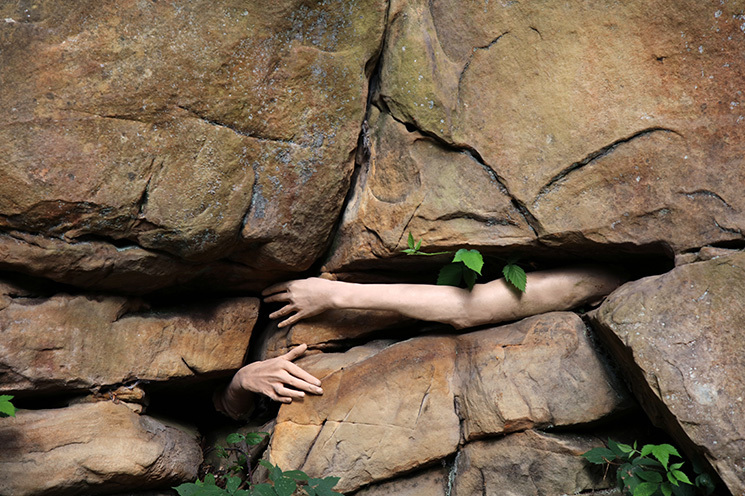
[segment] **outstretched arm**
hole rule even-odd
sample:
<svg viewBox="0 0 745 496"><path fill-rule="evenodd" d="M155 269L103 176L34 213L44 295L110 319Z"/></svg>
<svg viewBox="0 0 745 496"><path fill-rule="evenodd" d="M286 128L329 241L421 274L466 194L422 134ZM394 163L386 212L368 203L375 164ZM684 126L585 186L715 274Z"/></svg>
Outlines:
<svg viewBox="0 0 745 496"><path fill-rule="evenodd" d="M456 287L412 284L358 284L314 278L281 283L266 289L263 293L267 302L286 302L285 306L269 316L274 318L291 316L278 325L283 327L333 308L380 310L395 311L403 315L417 319L450 324L457 328L462 328L517 319L550 311L570 309L598 299L610 293L624 280L617 272L598 266L578 266L528 273L526 292L521 294L510 288L504 279L475 285L472 291Z"/></svg>

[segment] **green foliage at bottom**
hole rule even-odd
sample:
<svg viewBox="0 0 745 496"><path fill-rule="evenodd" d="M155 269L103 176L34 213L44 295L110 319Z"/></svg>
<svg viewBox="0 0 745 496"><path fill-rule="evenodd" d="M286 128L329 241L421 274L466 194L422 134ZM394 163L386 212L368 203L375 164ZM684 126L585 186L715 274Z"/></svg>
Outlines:
<svg viewBox="0 0 745 496"><path fill-rule="evenodd" d="M212 474L206 475L202 481L182 484L174 488L180 496L291 496L298 493L310 496L344 496L332 490L338 481L339 477L312 478L302 471L298 470L284 471L278 467L264 460L258 462L268 470L269 483L252 484L252 470L248 463L246 450L241 449L242 444L253 445L260 443L267 433L254 433L242 434L234 433L227 436L227 442L235 446L231 448L218 447L218 455L228 460L234 457L234 462L227 471L234 473L246 472L247 476L245 479L235 475L221 475L219 480Z"/></svg>
<svg viewBox="0 0 745 496"><path fill-rule="evenodd" d="M684 462L671 463L671 458L681 458L676 448L668 444L655 445L647 444L638 451L636 443L632 446L608 439L608 447L595 448L581 455L593 464L617 467L617 485L625 495L638 496L684 496L711 495L715 488L712 479L695 464L694 469L697 474L693 482L682 469Z"/></svg>

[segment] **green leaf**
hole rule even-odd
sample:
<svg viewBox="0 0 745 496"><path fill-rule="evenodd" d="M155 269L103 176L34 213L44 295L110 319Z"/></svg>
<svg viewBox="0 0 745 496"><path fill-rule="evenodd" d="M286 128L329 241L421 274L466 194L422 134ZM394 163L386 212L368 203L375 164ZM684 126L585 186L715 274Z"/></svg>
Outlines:
<svg viewBox="0 0 745 496"><path fill-rule="evenodd" d="M182 484L174 488L180 496L226 496L230 494L216 485L214 475L208 474L202 482L198 480L194 483L190 483Z"/></svg>
<svg viewBox="0 0 745 496"><path fill-rule="evenodd" d="M672 491L674 496L695 496L698 494L695 489L693 485L681 485L677 486L671 486Z"/></svg>
<svg viewBox="0 0 745 496"><path fill-rule="evenodd" d="M652 445L652 452L653 456L659 460L662 464L665 469L667 469L668 461L670 455L674 455L680 457L680 455L676 449L672 446L668 444L663 444L659 445Z"/></svg>
<svg viewBox="0 0 745 496"><path fill-rule="evenodd" d="M473 290L474 285L475 285L478 274L469 268L465 267L462 272L463 278L469 290L469 291Z"/></svg>
<svg viewBox="0 0 745 496"><path fill-rule="evenodd" d="M667 483L663 483L660 487L660 491L662 492L663 496L672 496L672 488L671 484L666 482Z"/></svg>
<svg viewBox="0 0 745 496"><path fill-rule="evenodd" d="M202 488L193 483L185 483L180 485L172 488L177 492L179 496L198 496L202 490Z"/></svg>
<svg viewBox="0 0 745 496"><path fill-rule="evenodd" d="M15 417L16 409L10 400L14 399L12 395L0 395L0 417L6 417L10 416Z"/></svg>
<svg viewBox="0 0 745 496"><path fill-rule="evenodd" d="M462 262L470 269L480 275L484 264L483 258L481 254L478 250L459 249L455 254L452 262Z"/></svg>
<svg viewBox="0 0 745 496"><path fill-rule="evenodd" d="M654 445L644 445L641 450L641 456L646 456L652 453L652 451L654 447Z"/></svg>
<svg viewBox="0 0 745 496"><path fill-rule="evenodd" d="M239 477L232 476L228 476L226 479L226 485L225 489L229 494L234 494L240 485L242 481Z"/></svg>
<svg viewBox="0 0 745 496"><path fill-rule="evenodd" d="M230 444L234 444L239 443L245 441L246 437L244 435L237 433L230 433L226 438L226 442Z"/></svg>
<svg viewBox="0 0 745 496"><path fill-rule="evenodd" d="M419 251L421 247L422 243L422 240L421 237L415 246L414 249L417 251Z"/></svg>
<svg viewBox="0 0 745 496"><path fill-rule="evenodd" d="M291 471L286 471L284 472L284 476L293 478L293 479L297 480L308 481L309 477L306 473L300 470L289 470Z"/></svg>
<svg viewBox="0 0 745 496"><path fill-rule="evenodd" d="M270 484L266 483L261 483L263 484L258 484L253 486L253 493L257 496L278 496L274 489Z"/></svg>
<svg viewBox="0 0 745 496"><path fill-rule="evenodd" d="M678 462L680 463L671 464L669 468L671 470L679 470L684 464L684 462Z"/></svg>
<svg viewBox="0 0 745 496"><path fill-rule="evenodd" d="M652 482L661 483L663 480L663 476L659 472L653 471L642 471L640 470L637 475L643 480L648 482Z"/></svg>
<svg viewBox="0 0 745 496"><path fill-rule="evenodd" d="M712 494L715 488L715 484L711 478L707 473L700 473L695 480L695 485L700 488L704 489L706 496Z"/></svg>
<svg viewBox="0 0 745 496"><path fill-rule="evenodd" d="M625 444L619 443L609 438L608 441L608 446L618 457L623 459L627 459L629 453L633 452L633 448L630 446Z"/></svg>
<svg viewBox="0 0 745 496"><path fill-rule="evenodd" d="M413 236L411 232L409 231L407 240L407 244L409 249L416 250Z"/></svg>
<svg viewBox="0 0 745 496"><path fill-rule="evenodd" d="M677 480L673 475L672 473L668 472L667 471L666 475L668 479L673 485L674 486L678 486L679 484Z"/></svg>
<svg viewBox="0 0 745 496"><path fill-rule="evenodd" d="M645 482L638 485L633 491L633 496L652 496L656 491L659 486L659 484L651 482Z"/></svg>
<svg viewBox="0 0 745 496"><path fill-rule="evenodd" d="M279 496L291 496L296 491L297 487L297 483L292 479L288 477L282 476L274 480L274 488L278 495Z"/></svg>
<svg viewBox="0 0 745 496"><path fill-rule="evenodd" d="M260 443L265 437L269 435L267 432L255 432L245 434L245 442L249 445L256 445Z"/></svg>
<svg viewBox="0 0 745 496"><path fill-rule="evenodd" d="M525 272L522 268L515 264L507 264L503 269L503 274L507 282L511 284L517 289L522 292L525 292L526 288L527 280L527 276Z"/></svg>
<svg viewBox="0 0 745 496"><path fill-rule="evenodd" d="M438 275L437 284L440 285L459 286L461 280L463 269L463 265L460 263L452 263L442 267Z"/></svg>
<svg viewBox="0 0 745 496"><path fill-rule="evenodd" d="M687 484L692 485L692 483L688 477L685 473L679 470L671 470L672 475L679 481Z"/></svg>
<svg viewBox="0 0 745 496"><path fill-rule="evenodd" d="M594 464L602 465L607 463L615 459L616 457L615 453L611 450L607 448L603 447L596 447L581 455L589 461Z"/></svg>
<svg viewBox="0 0 745 496"><path fill-rule="evenodd" d="M269 462L267 460L261 459L258 463L264 467L270 470L274 469L274 465L273 465Z"/></svg>
<svg viewBox="0 0 745 496"><path fill-rule="evenodd" d="M656 467L663 468L660 462L654 459L642 457L637 457L632 460L632 465L636 467L637 466L641 466Z"/></svg>

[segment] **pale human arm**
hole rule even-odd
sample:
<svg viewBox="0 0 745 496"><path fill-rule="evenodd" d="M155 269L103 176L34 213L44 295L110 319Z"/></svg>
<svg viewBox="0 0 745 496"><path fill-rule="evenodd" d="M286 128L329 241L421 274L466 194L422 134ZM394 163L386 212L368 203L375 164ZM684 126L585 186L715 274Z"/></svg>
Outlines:
<svg viewBox="0 0 745 496"><path fill-rule="evenodd" d="M235 374L230 383L224 390L215 394L214 401L216 409L233 418L238 418L251 410L254 400L253 393L263 394L278 402L285 403L291 403L293 399L303 398L305 393L322 394L321 381L291 362L304 354L307 349L306 344L302 344L280 357L251 363L243 367Z"/></svg>
<svg viewBox="0 0 745 496"><path fill-rule="evenodd" d="M271 319L290 316L278 325L282 327L333 308L380 310L395 311L407 317L450 324L457 328L462 328L517 319L550 311L570 309L598 299L613 291L624 280L617 272L600 266L579 266L528 273L526 293L520 294L509 286L504 279L475 285L472 291L456 287L412 284L358 284L314 278L277 284L263 291L267 302L286 302L285 306L270 315Z"/></svg>

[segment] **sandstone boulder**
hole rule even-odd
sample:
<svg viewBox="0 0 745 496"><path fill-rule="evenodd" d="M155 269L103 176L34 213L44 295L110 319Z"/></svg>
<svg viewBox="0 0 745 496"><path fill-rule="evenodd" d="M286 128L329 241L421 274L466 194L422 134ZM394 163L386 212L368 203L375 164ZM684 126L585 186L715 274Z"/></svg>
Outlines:
<svg viewBox="0 0 745 496"><path fill-rule="evenodd" d="M179 4L133 0L121 2L43 0L32 4L4 2L0 7L0 64L4 68L0 77L0 139L5 145L0 164L0 228L62 240L74 246L44 260L48 269L76 263L85 248L78 243L90 240L141 249L124 255L146 261L160 251L197 264L228 258L251 269L254 278L268 278L268 271L305 271L320 256L340 212L353 170L353 158L366 104L368 65L380 48L387 4L381 0L316 2L290 1L249 3L227 0ZM174 282L184 277L177 271L169 272ZM26 269L21 256L14 268ZM128 269L137 269L137 260L129 262ZM1 236L0 244L15 243ZM119 270L117 262L106 267Z"/></svg>
<svg viewBox="0 0 745 496"><path fill-rule="evenodd" d="M739 192L745 180L745 118L741 81L745 70L742 10L732 3L666 0L630 0L599 8L575 1L561 3L426 1L393 1L375 105L370 114L369 163L364 166L327 269L336 271L395 254L405 246L407 230L434 246L484 245L499 253L502 246L532 247L547 245L563 251L584 250L599 243L605 249L680 252L712 243L743 239L745 200Z"/></svg>
<svg viewBox="0 0 745 496"><path fill-rule="evenodd" d="M497 440L476 441L465 446L456 458L452 496L470 496L480 494L491 494L503 496L525 496L577 494L598 489L605 489L615 484L615 478L604 478L602 467L593 466L579 455L595 447L603 446L603 440L593 436L570 434L553 434L532 430L513 434Z"/></svg>
<svg viewBox="0 0 745 496"><path fill-rule="evenodd" d="M666 274L648 278L625 285L613 294L592 316L593 325L599 329L628 375L630 385L650 417L676 437L679 443L705 456L711 463L734 495L745 493L745 346L745 338L742 331L745 327L745 255L741 252L733 255L681 266Z"/></svg>
<svg viewBox="0 0 745 496"><path fill-rule="evenodd" d="M235 298L206 302L188 307L154 311L147 308L143 301L134 298L73 295L60 294L49 297L32 296L10 285L0 287L0 391L83 389L134 382L138 380L157 381L213 373L225 373L241 366L258 313L258 300L254 298Z"/></svg>
<svg viewBox="0 0 745 496"><path fill-rule="evenodd" d="M384 480L452 455L463 441L531 428L586 423L603 417L628 405L626 393L597 357L582 321L574 313L553 313L527 319L513 324L456 336L428 336L411 339L376 350L372 348L353 349L344 354L315 355L299 363L323 381L324 396L307 398L281 407L272 441L271 460L282 467L299 468L313 475L332 475L341 477L338 490L350 491L378 480Z"/></svg>
<svg viewBox="0 0 745 496"><path fill-rule="evenodd" d="M17 496L48 494L64 495L99 494L170 486L194 479L202 459L201 449L193 433L161 422L151 417L137 415L124 405L102 402L52 410L20 410L16 418L0 422L0 493Z"/></svg>

